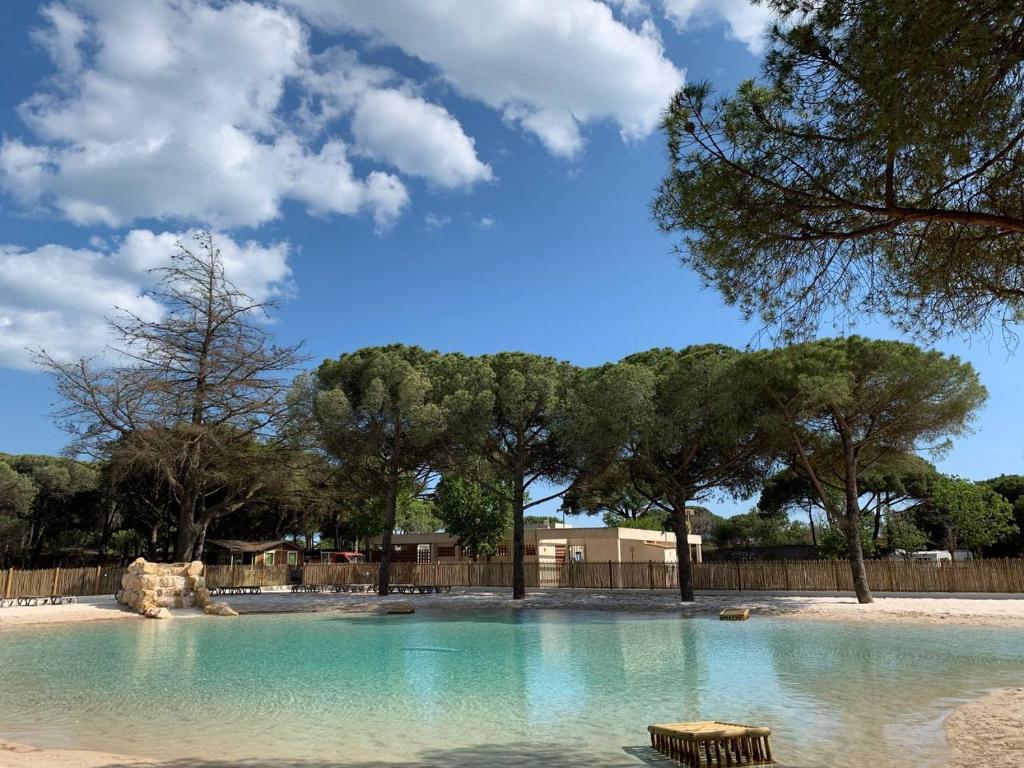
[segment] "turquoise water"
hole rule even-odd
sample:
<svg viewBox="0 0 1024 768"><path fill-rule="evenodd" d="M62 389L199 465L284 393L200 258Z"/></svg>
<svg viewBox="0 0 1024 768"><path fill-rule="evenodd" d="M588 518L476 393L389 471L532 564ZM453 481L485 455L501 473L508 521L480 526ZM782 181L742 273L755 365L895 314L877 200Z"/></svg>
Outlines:
<svg viewBox="0 0 1024 768"><path fill-rule="evenodd" d="M524 611L456 616L331 617L319 614L111 623L0 634L0 737L48 746L81 747L179 760L181 765L256 766L351 764L361 766L526 765L619 766L658 764L647 748L647 723L714 718L768 725L774 729L773 744L786 766L940 766L948 756L941 733L942 718L955 706L992 688L1024 683L1024 632L1012 629L849 625L759 618L743 623L642 615Z"/></svg>

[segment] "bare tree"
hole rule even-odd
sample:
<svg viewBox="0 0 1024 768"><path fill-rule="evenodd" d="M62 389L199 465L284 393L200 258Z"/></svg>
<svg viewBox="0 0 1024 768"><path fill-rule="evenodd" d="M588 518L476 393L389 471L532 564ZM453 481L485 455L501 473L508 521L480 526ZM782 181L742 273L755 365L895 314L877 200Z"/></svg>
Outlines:
<svg viewBox="0 0 1024 768"><path fill-rule="evenodd" d="M169 265L153 271L160 279L150 295L165 310L159 320L149 320L121 309L110 320L116 363L102 366L93 358L70 363L58 360L42 350L36 361L53 375L62 404L55 417L75 438L70 451L106 457L116 452L119 459L153 470L166 482L176 508L177 528L174 559L187 560L200 557L207 524L214 518L236 510L261 489L259 462L271 458L271 448L286 416L284 373L301 363L300 346L275 346L265 324L266 315L277 306L273 301L258 301L227 280L221 255L210 233L201 231L194 251L177 242Z"/></svg>

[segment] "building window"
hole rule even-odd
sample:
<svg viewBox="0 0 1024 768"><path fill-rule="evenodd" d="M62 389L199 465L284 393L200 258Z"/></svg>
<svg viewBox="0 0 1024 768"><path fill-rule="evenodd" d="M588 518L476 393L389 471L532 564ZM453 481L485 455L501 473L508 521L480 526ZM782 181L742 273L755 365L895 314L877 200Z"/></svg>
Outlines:
<svg viewBox="0 0 1024 768"><path fill-rule="evenodd" d="M524 544L524 556L536 556L537 552L537 548L535 544Z"/></svg>
<svg viewBox="0 0 1024 768"><path fill-rule="evenodd" d="M507 544L499 544L497 547L497 557L507 557L509 552Z"/></svg>
<svg viewBox="0 0 1024 768"><path fill-rule="evenodd" d="M276 553L272 551L264 552L264 565L271 566L275 565L275 555Z"/></svg>
<svg viewBox="0 0 1024 768"><path fill-rule="evenodd" d="M416 552L416 563L429 563L431 559L431 548L430 544L418 544Z"/></svg>
<svg viewBox="0 0 1024 768"><path fill-rule="evenodd" d="M437 558L447 557L455 557L455 545L439 545L437 549Z"/></svg>
<svg viewBox="0 0 1024 768"><path fill-rule="evenodd" d="M289 551L287 554L287 564L293 566L298 564L298 553L295 551Z"/></svg>
<svg viewBox="0 0 1024 768"><path fill-rule="evenodd" d="M580 563L584 561L585 557L584 554L584 545L571 545L569 548L569 557L572 562Z"/></svg>

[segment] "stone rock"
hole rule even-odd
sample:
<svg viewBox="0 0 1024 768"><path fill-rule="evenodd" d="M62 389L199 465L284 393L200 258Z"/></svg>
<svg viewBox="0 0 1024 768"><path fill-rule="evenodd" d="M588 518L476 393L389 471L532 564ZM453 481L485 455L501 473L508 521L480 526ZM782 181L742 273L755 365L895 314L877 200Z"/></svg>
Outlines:
<svg viewBox="0 0 1024 768"><path fill-rule="evenodd" d="M385 614L410 614L416 612L414 607L409 601L399 601L392 603L387 603L385 607Z"/></svg>
<svg viewBox="0 0 1024 768"><path fill-rule="evenodd" d="M122 579L122 588L117 594L117 601L147 617L158 618L171 618L170 608L181 608L197 604L196 590L203 589L203 606L209 601L209 595L206 591L202 562L164 564L147 562L144 558L139 558L130 565Z"/></svg>
<svg viewBox="0 0 1024 768"><path fill-rule="evenodd" d="M204 610L205 614L221 616L236 616L239 614L225 602L215 602L205 606Z"/></svg>

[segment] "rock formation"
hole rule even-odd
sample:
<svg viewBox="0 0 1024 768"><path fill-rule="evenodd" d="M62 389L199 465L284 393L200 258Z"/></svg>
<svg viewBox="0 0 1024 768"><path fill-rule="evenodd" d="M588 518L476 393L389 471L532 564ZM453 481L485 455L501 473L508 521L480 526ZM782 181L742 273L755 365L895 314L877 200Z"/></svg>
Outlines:
<svg viewBox="0 0 1024 768"><path fill-rule="evenodd" d="M211 603L210 594L205 584L204 567L201 562L163 564L149 562L139 557L128 568L122 580L122 588L115 596L118 602L150 618L171 618L170 608L198 607L210 614L229 616L238 614L225 603Z"/></svg>

